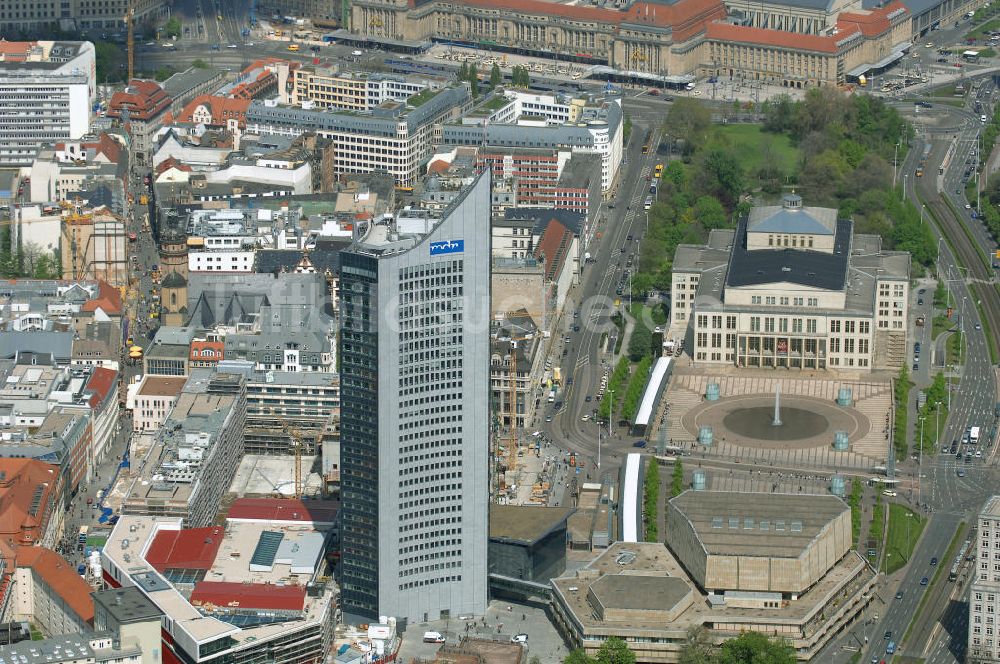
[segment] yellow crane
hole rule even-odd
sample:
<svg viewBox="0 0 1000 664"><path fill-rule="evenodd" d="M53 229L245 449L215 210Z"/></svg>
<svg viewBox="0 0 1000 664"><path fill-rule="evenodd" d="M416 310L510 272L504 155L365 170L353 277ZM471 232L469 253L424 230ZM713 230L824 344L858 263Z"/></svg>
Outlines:
<svg viewBox="0 0 1000 664"><path fill-rule="evenodd" d="M272 409L272 414L278 421L281 425L282 431L288 435L291 439L294 458L294 473L293 494L291 497L298 499L302 497L304 487L301 464L303 445L303 441L308 435L299 428L290 424L285 417L278 415L274 415ZM314 435L314 440L317 450L322 438L322 429Z"/></svg>

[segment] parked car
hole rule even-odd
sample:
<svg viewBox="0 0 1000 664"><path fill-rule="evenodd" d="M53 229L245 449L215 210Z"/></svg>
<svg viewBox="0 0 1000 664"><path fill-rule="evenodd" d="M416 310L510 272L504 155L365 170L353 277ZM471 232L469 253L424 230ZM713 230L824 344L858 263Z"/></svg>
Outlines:
<svg viewBox="0 0 1000 664"><path fill-rule="evenodd" d="M646 447L648 443L644 440L639 440L634 443L633 442L633 447L642 449Z"/></svg>

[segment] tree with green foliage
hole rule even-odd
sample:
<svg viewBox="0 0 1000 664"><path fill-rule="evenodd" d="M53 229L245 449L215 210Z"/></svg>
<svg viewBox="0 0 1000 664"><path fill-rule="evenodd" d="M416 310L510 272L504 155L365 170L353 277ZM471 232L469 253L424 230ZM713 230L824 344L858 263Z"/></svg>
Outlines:
<svg viewBox="0 0 1000 664"><path fill-rule="evenodd" d="M181 33L182 26L180 20L175 16L171 16L165 25L164 28L165 33L175 39L177 39Z"/></svg>
<svg viewBox="0 0 1000 664"><path fill-rule="evenodd" d="M794 649L790 644L782 640L771 640L761 633L750 631L723 643L720 649L717 660L718 664L795 664L797 660Z"/></svg>
<svg viewBox="0 0 1000 664"><path fill-rule="evenodd" d="M684 471L682 462L680 458L676 459L673 467L671 485L671 497L675 497L681 494L684 490Z"/></svg>
<svg viewBox="0 0 1000 664"><path fill-rule="evenodd" d="M645 322L640 318L635 319L628 345L628 356L631 361L637 361L650 355L652 342L652 330L647 327ZM633 289L635 285L633 282Z"/></svg>
<svg viewBox="0 0 1000 664"><path fill-rule="evenodd" d="M533 655L529 661L529 664L542 664L542 660L541 659L538 655Z"/></svg>
<svg viewBox="0 0 1000 664"><path fill-rule="evenodd" d="M121 81L127 73L120 65L126 64L126 54L118 45L108 42L99 41L94 43L95 51L95 57L96 79L98 83L105 84Z"/></svg>
<svg viewBox="0 0 1000 664"><path fill-rule="evenodd" d="M762 105L761 111L764 117L763 128L767 131L778 133L784 133L789 131L792 127L795 114L795 107L791 97L787 94L781 94L766 100Z"/></svg>
<svg viewBox="0 0 1000 664"><path fill-rule="evenodd" d="M680 664L713 664L714 660L714 650L709 638L707 629L701 625L697 625L688 629L685 643L681 651L679 659Z"/></svg>
<svg viewBox="0 0 1000 664"><path fill-rule="evenodd" d="M629 649L627 644L623 639L616 637L608 637L604 642L598 651L596 659L598 664L635 664L636 660L635 654Z"/></svg>
<svg viewBox="0 0 1000 664"><path fill-rule="evenodd" d="M652 363L652 359L651 355L647 354L638 363L630 379L626 389L622 405L621 415L624 420L633 420L636 414L644 392L646 384L649 378Z"/></svg>
<svg viewBox="0 0 1000 664"><path fill-rule="evenodd" d="M569 653L569 655L563 660L563 664L596 664L596 660L587 655L583 649L575 649Z"/></svg>
<svg viewBox="0 0 1000 664"><path fill-rule="evenodd" d="M471 94L474 99L479 96L479 79L476 64L474 63L470 65L468 72L468 81L470 85Z"/></svg>
<svg viewBox="0 0 1000 664"><path fill-rule="evenodd" d="M679 143L683 155L691 155L698 148L702 146L707 138L708 132L711 127L711 112L707 106L697 99L684 97L675 100L670 107L664 122L663 128L668 135L668 139Z"/></svg>
<svg viewBox="0 0 1000 664"><path fill-rule="evenodd" d="M490 77L490 83L491 87L495 87L499 85L502 81L502 76L500 68L498 63L494 63L491 70Z"/></svg>
<svg viewBox="0 0 1000 664"><path fill-rule="evenodd" d="M464 81L468 80L469 74L469 68L467 62L463 61L460 66L459 71L457 77L459 81Z"/></svg>
<svg viewBox="0 0 1000 664"><path fill-rule="evenodd" d="M731 148L713 147L706 152L700 164L700 180L699 185L702 190L717 197L730 207L734 206L743 192L745 183L743 169L739 156Z"/></svg>
<svg viewBox="0 0 1000 664"><path fill-rule="evenodd" d="M613 399L620 402L623 397L622 391L624 388L625 379L629 376L629 361L626 356L622 356L611 375L608 382L608 387L601 399L598 409L598 418L609 422L615 410Z"/></svg>
<svg viewBox="0 0 1000 664"><path fill-rule="evenodd" d="M174 74L175 70L168 66L161 66L154 71L153 77L156 81L160 82L164 81Z"/></svg>
<svg viewBox="0 0 1000 664"><path fill-rule="evenodd" d="M192 61L191 66L196 69L208 69L210 65L204 60L199 58Z"/></svg>

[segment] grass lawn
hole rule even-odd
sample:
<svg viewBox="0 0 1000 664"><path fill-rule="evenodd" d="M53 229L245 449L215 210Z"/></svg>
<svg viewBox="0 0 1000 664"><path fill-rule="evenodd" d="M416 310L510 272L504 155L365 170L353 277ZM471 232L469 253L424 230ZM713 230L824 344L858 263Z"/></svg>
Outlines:
<svg viewBox="0 0 1000 664"><path fill-rule="evenodd" d="M947 98L954 97L955 95L956 84L952 83L949 83L933 89L929 92L929 96L934 97L940 97Z"/></svg>
<svg viewBox="0 0 1000 664"><path fill-rule="evenodd" d="M926 523L926 519L902 505L895 503L889 503L889 519L887 543L886 572L890 574L905 566L909 561L916 544Z"/></svg>
<svg viewBox="0 0 1000 664"><path fill-rule="evenodd" d="M932 454L936 452L939 446L938 441L941 435L944 431L948 413L947 402L942 402L940 406L940 414L936 415L932 409L929 409L923 425L923 448L924 454ZM918 420L918 426L915 432L919 445L919 439L920 433ZM937 431L935 431L935 423L937 423Z"/></svg>
<svg viewBox="0 0 1000 664"><path fill-rule="evenodd" d="M994 31L1000 30L1000 19L994 19L985 23L976 29L968 33L963 37L963 41L969 39L983 40L988 38L988 33Z"/></svg>
<svg viewBox="0 0 1000 664"><path fill-rule="evenodd" d="M936 339L941 333L950 329L954 326L954 322L950 319L942 315L938 315L933 318L932 325L932 339Z"/></svg>
<svg viewBox="0 0 1000 664"><path fill-rule="evenodd" d="M946 364L951 366L963 364L965 346L962 341L960 332L955 331L950 336L946 344Z"/></svg>
<svg viewBox="0 0 1000 664"><path fill-rule="evenodd" d="M721 137L726 136L744 157L743 167L746 173L756 173L760 166L764 156L763 146L769 143L773 155L779 162L782 171L787 174L796 174L799 165L800 153L797 147L793 145L790 138L785 135L778 135L764 132L760 124L723 124L715 128Z"/></svg>

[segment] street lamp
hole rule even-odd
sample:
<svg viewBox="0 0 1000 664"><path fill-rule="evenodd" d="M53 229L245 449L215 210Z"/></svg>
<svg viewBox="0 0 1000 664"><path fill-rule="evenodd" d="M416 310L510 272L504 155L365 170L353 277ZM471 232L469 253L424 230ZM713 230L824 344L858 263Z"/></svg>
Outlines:
<svg viewBox="0 0 1000 664"><path fill-rule="evenodd" d="M904 172L903 177L903 183L901 200L905 200L906 190L907 173L906 175Z"/></svg>
<svg viewBox="0 0 1000 664"><path fill-rule="evenodd" d="M921 226L924 222L924 213L926 208L926 204L922 204L921 206L920 215L920 220Z"/></svg>

